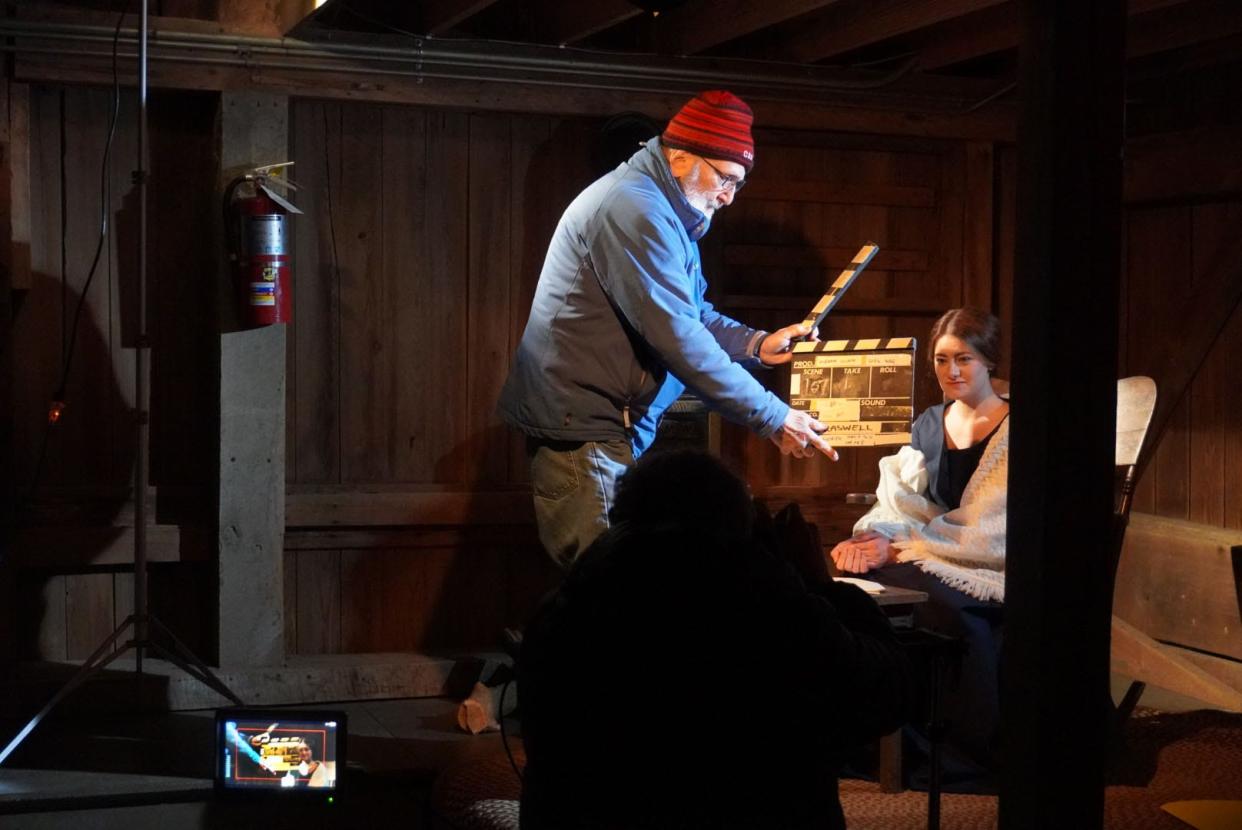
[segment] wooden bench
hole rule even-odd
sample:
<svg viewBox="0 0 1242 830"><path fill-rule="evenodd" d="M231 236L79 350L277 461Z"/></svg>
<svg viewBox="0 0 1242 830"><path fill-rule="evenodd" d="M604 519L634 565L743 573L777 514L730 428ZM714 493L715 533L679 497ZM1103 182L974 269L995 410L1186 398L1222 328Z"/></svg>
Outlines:
<svg viewBox="0 0 1242 830"><path fill-rule="evenodd" d="M1218 708L1242 712L1242 532L1139 513L1132 514L1115 581L1112 666L1116 673L1200 700ZM1132 688L1131 708L1141 690L1141 686Z"/></svg>

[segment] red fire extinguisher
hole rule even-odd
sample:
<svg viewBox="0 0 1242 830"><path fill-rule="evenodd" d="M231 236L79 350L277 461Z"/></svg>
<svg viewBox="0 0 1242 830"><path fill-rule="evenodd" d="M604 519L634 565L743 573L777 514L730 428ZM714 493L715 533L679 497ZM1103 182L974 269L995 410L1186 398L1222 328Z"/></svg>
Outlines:
<svg viewBox="0 0 1242 830"><path fill-rule="evenodd" d="M292 187L288 182L271 177L272 170L293 164L288 163L257 168L234 179L226 189L224 199L225 222L236 290L239 302L239 317L244 328L251 328L292 321L292 278L290 266L290 247L289 216L301 212L287 200L273 191L273 186ZM251 185L253 195L239 197L242 185Z"/></svg>

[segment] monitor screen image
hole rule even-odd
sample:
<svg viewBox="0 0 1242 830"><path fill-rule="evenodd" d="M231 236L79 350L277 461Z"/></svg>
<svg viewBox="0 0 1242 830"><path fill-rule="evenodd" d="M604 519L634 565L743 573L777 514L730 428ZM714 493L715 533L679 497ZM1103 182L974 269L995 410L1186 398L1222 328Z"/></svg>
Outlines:
<svg viewBox="0 0 1242 830"><path fill-rule="evenodd" d="M338 786L338 768L343 762L342 754L344 731L343 715L337 713L303 713L273 711L223 712L217 715L217 783L225 790L301 790L334 791Z"/></svg>

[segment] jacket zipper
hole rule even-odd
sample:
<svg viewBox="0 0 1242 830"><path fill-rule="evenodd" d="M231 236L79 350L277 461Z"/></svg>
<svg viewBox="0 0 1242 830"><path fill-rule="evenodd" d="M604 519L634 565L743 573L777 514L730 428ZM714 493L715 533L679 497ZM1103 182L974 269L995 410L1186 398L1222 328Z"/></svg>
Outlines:
<svg viewBox="0 0 1242 830"><path fill-rule="evenodd" d="M628 430L632 428L632 424L630 416L630 404L634 395L629 395L626 400L622 410L624 428ZM641 373L638 385L640 390L646 378L647 373L645 369Z"/></svg>

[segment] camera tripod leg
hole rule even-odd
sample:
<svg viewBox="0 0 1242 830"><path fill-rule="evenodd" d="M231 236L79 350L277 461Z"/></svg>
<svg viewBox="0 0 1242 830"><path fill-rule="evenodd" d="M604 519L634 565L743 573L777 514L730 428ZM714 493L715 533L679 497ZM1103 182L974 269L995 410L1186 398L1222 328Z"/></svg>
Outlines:
<svg viewBox="0 0 1242 830"><path fill-rule="evenodd" d="M149 621L172 642L173 648L169 650L151 641L147 645L149 649L156 652L194 678L239 706L244 705L242 700L234 693L161 622L156 617L150 617Z"/></svg>
<svg viewBox="0 0 1242 830"><path fill-rule="evenodd" d="M124 647L104 656L113 645L133 622L133 616L125 620L88 658L69 680L0 752L0 764L2 764L22 742L52 710L56 705L90 677L103 669L123 652Z"/></svg>

